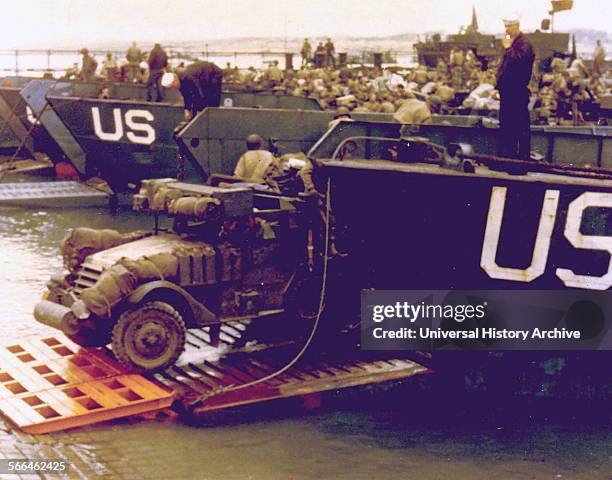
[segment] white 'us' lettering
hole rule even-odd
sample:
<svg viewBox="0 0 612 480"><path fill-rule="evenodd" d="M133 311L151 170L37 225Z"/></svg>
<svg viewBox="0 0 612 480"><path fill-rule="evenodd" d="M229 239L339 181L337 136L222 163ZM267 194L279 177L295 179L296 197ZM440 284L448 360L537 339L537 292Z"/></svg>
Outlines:
<svg viewBox="0 0 612 480"><path fill-rule="evenodd" d="M128 140L134 143L148 145L152 144L156 138L155 130L149 123L145 123L137 120L144 120L151 123L154 119L154 115L149 111L139 109L127 110L124 116L127 129L125 135ZM114 127L113 131L104 132L102 128L100 112L99 107L92 107L92 115L95 135L102 140L117 142L123 138L124 134L124 124L121 114L121 109L117 108L113 108L113 121Z"/></svg>
<svg viewBox="0 0 612 480"><path fill-rule="evenodd" d="M530 282L541 276L545 270L549 252L553 228L555 223L560 192L556 190L546 190L543 203L530 266L524 269L498 266L496 259L506 199L507 187L493 187L491 197L481 257L481 266L491 278L523 282ZM584 210L590 207L612 208L612 194L601 192L585 192L569 204L564 234L567 239L575 248L606 251L611 255L606 274L599 277L577 274L569 269L557 268L555 273L565 286L594 290L608 290L612 285L612 237L591 235L584 235L579 231Z"/></svg>

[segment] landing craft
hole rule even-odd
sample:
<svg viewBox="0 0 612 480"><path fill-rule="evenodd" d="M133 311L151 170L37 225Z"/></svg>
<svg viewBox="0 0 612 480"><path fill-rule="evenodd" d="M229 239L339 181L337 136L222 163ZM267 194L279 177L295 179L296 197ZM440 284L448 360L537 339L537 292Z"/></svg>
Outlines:
<svg viewBox="0 0 612 480"><path fill-rule="evenodd" d="M486 290L517 289L607 291L612 285L612 271L609 212L612 207L612 175L557 171L554 165L532 172L533 163L520 162L524 171L503 172L503 167L517 167L513 162L462 156L450 149L443 153L427 143L390 138L352 137L337 145L335 156L316 161L315 182L327 198L323 216L317 204L304 197L274 192L262 186L241 184L232 189L179 183L169 179L146 182L134 201L135 210L175 217L174 231L135 232L131 234L75 230L62 246L67 271L51 279L48 297L36 306L36 320L61 330L83 345L111 343L118 359L129 368L154 371L172 365L184 349L186 327L208 328L213 339L225 323L251 321L241 341L303 340L314 327L326 332L318 337L324 348L338 348L343 337L343 348L357 348L358 339L350 334L358 331L361 290ZM340 154L348 141L361 143L362 156L349 158ZM318 314L322 284L327 286L323 312ZM485 166L497 162L496 171Z"/></svg>
<svg viewBox="0 0 612 480"><path fill-rule="evenodd" d="M467 27L463 27L458 34L448 35L447 40L442 40L439 34L435 34L432 38L415 44L419 64L433 68L437 67L437 62L441 59L448 63L451 50L455 48L465 52L471 50L480 58L489 61L499 58L503 50L499 39L490 34L482 34L479 30L478 22L475 10L473 8L471 22ZM543 19L540 30L525 34L533 44L537 60L541 61L556 54L564 54L568 53L569 34L551 31L555 13L571 9L573 5L573 0L551 0L552 10L550 11L551 19Z"/></svg>
<svg viewBox="0 0 612 480"><path fill-rule="evenodd" d="M327 145L335 145L341 139L334 136L341 132L346 135L358 134L365 135L399 136L399 124L393 123L391 114L374 113L353 115L354 122L344 122L331 135L323 138L334 115L334 111L236 108L210 108L201 113L184 127L175 132L176 125L182 121L182 107L168 104L64 97L49 95L47 100L86 155L88 160L116 190L122 191L128 183L137 184L142 178L176 176L176 157L179 151L185 156L186 179L196 180L214 173L232 174L238 159L245 149L244 138L255 131L267 139L275 138L281 154L307 151L322 141ZM607 167L612 161L612 143L610 139L610 128L602 127L593 128L537 127L532 128L535 149L547 161L554 163L571 163ZM415 127L412 134L427 138L440 145L456 142L473 144L477 153L492 154L496 148L497 128L483 128L481 117L473 116L433 116L434 125ZM322 155L332 155L332 148Z"/></svg>
<svg viewBox="0 0 612 480"><path fill-rule="evenodd" d="M180 96L177 90L165 90L165 103L155 103L145 102L146 90L144 86L120 83L86 82L58 80L33 80L25 84L20 94L33 113L67 157L83 177L88 177L87 164L88 156L57 115L63 114L62 109L77 109L79 101L87 99L94 103L101 95L119 103L124 102L134 102L142 104L141 110L149 105L167 115L160 114L157 119L162 119L162 131L161 138L167 138L169 142L159 149L165 153L168 148L176 154L176 147L170 134L165 136L165 131L170 132L182 121L182 106L180 106ZM223 92L221 102L226 107L242 107L295 108L321 110L321 105L316 99L245 91L235 92ZM132 159L131 151L124 151L128 158L127 163L133 160L135 164L146 165L151 161L149 152L136 151ZM54 97L70 100L54 110L49 107L47 97ZM81 121L87 121L92 127L92 112L90 108ZM155 175L166 167L152 165L155 171L148 176ZM100 98L100 104L105 105L104 100ZM180 116L175 115L180 110ZM91 132L95 136L93 128Z"/></svg>
<svg viewBox="0 0 612 480"><path fill-rule="evenodd" d="M57 116L84 153L88 163L95 167L116 191L124 191L128 183L136 183L145 178L176 176L178 147L173 136L177 127L183 120L183 105L145 102L78 98L48 95L47 100ZM209 108L202 112L190 123L197 122L199 133L203 124L207 134L227 141L219 147L215 145L215 150L197 149L200 144L194 136L187 153L193 148L200 150L201 156L190 156L185 165L185 178L194 180L203 179L198 172L203 169L206 173L233 173L233 166L218 170L216 166L221 152L236 154L233 165L244 151L244 137L256 131L265 138L277 138L286 151L297 152L306 150L324 133L335 112L322 112L319 105L309 98L241 93L226 93L221 102L234 107ZM239 105L244 101L248 106L251 99L259 102L263 101L277 104L281 107L292 105L313 108L291 109L253 108ZM369 114L362 117L372 119L383 114ZM224 120L222 124L215 122L221 115ZM383 115L387 120L391 115Z"/></svg>

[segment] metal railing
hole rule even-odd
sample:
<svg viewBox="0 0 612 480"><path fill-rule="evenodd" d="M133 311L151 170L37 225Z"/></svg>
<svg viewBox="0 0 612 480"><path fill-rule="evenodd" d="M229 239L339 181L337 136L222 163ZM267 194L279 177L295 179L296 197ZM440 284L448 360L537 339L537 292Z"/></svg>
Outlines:
<svg viewBox="0 0 612 480"><path fill-rule="evenodd" d="M62 72L78 63L80 59L80 49L0 49L0 72L11 72L16 75L34 72ZM166 50L171 61L176 62L184 61L188 62L199 59L212 60L222 60L238 65L240 60L247 59L255 66L263 66L274 60L286 60L288 55L292 56L296 66L300 66L301 60L299 53L284 51L270 51L236 50L232 51L220 50L209 50L206 45L205 49L179 49L170 47ZM125 57L127 49L120 49L89 49L89 53L101 61L109 51L115 60L122 61ZM348 52L349 58L358 58L363 63L372 63L365 60L371 58L373 51L369 50L365 50L358 52ZM411 59L414 52L410 50L394 50L391 54L398 58L407 58ZM148 50L143 49L143 61L148 54ZM243 68L250 66L245 64Z"/></svg>

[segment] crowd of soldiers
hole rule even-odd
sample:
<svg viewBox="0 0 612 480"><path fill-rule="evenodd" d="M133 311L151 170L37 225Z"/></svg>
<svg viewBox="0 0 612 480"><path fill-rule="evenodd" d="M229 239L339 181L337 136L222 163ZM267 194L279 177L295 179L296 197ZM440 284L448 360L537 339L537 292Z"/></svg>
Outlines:
<svg viewBox="0 0 612 480"><path fill-rule="evenodd" d="M228 64L224 70L224 84L233 90L270 91L280 94L315 97L327 109L341 109L342 113L357 112L396 113L408 99L419 101L433 113L451 114L456 113L466 114L473 113L495 117L499 109L499 100L494 86L499 60L480 57L473 52L453 49L447 59L440 58L435 68L420 66L408 69L395 67L385 69L362 66L352 67L337 61L333 42L328 38L326 43L320 42L314 52L308 39L304 40L301 51L302 64L299 69L282 70L275 60L266 68L241 70ZM573 59L554 58L534 75L531 85L532 97L532 122L544 124L578 124L591 120L589 113L598 100L611 91L606 83L605 52L599 41L592 65L589 69L581 58ZM82 68L74 76L85 81L95 79L97 71L103 80L147 83L149 100L160 102L163 98L159 80L164 71L170 70L166 53L158 43L150 53L142 52L134 42L126 54L126 60L120 67L109 51L99 70L96 61L85 48L82 52Z"/></svg>

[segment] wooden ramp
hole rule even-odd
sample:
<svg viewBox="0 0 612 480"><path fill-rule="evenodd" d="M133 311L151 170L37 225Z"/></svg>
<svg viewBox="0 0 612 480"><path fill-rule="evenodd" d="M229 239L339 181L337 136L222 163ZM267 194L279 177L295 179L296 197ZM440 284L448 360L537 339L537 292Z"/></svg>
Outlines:
<svg viewBox="0 0 612 480"><path fill-rule="evenodd" d="M174 393L137 374L127 374L102 350L83 349L60 336L54 337L32 338L2 345L0 349L0 410L16 425L28 433L40 434L161 409L171 405Z"/></svg>
<svg viewBox="0 0 612 480"><path fill-rule="evenodd" d="M258 381L284 367L295 355L300 345L251 345L242 349L229 348L246 328L243 324L224 325L221 335L221 349L210 347L207 329L191 330L187 336L187 350L175 366L162 373L143 375L128 373L115 361L109 349L87 349L79 347L60 335L51 337L33 337L0 345L0 411L26 433L42 434L138 414L156 412L168 408L178 399L185 405L199 397L203 400L191 411L200 413L265 401L405 378L429 371L424 367L408 359L373 358L371 353L355 351L343 354L307 356L283 373L263 382L243 388L244 384Z"/></svg>

